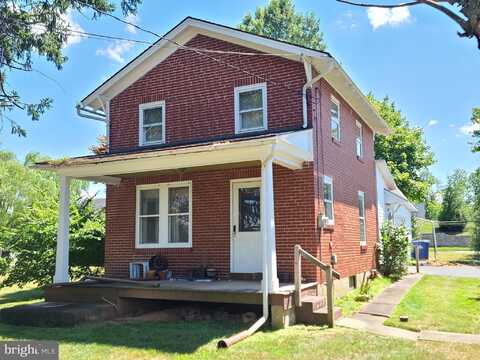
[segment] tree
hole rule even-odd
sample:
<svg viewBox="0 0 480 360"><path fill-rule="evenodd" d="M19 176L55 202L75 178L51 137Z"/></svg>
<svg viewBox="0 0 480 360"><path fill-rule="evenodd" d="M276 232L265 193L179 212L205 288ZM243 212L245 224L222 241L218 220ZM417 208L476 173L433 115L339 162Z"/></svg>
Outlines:
<svg viewBox="0 0 480 360"><path fill-rule="evenodd" d="M434 163L434 156L429 146L425 142L422 129L415 127L411 127L406 119L396 107L394 103L387 97L380 101L375 99L371 93L368 97L371 103L376 109L380 115L392 129L392 133L386 136L380 135L375 135L375 157L386 161L399 188L412 202L424 202L434 181L427 168Z"/></svg>
<svg viewBox="0 0 480 360"><path fill-rule="evenodd" d="M41 286L52 282L55 264L56 236L58 216L58 195L59 191L57 178L55 173L36 171L27 167L43 157L33 153L26 156L25 163L21 164L10 152L0 151L0 158L6 160L0 162L0 249L2 249L2 257L0 263L0 274L3 279L3 285L23 285L30 282L34 282ZM71 183L72 201L70 208L71 215L70 234L71 243L70 252L70 274L75 277L90 273L91 266L103 266L104 228L104 213L93 209L90 199L80 196L88 183L76 180Z"/></svg>
<svg viewBox="0 0 480 360"><path fill-rule="evenodd" d="M472 125L472 132L473 142L471 143L472 147L472 152L480 152L480 108L474 108L472 111L472 115L471 119Z"/></svg>
<svg viewBox="0 0 480 360"><path fill-rule="evenodd" d="M36 54L50 62L52 62L59 71L67 60L62 51L69 38L76 33L71 27L68 18L72 11L76 11L86 15L85 11L89 12L91 19L97 19L102 15L112 13L115 9L114 4L109 0L0 0L0 123L7 121L11 124L11 132L20 136L26 136L26 132L16 120L6 114L16 109L25 112L33 120L38 120L45 111L51 107L52 99L47 97L40 99L38 103L23 102L18 92L7 81L7 77L11 72L33 72L33 55ZM121 0L121 7L124 15L137 12L137 5L143 0Z"/></svg>
<svg viewBox="0 0 480 360"><path fill-rule="evenodd" d="M464 38L476 38L478 46L480 50L480 0L420 0L394 4L386 4L364 3L346 0L335 0L338 2L361 7L372 7L390 9L404 7L410 7L418 5L426 5L444 14L460 26L462 31L457 32L458 36ZM447 4L443 6L441 3Z"/></svg>
<svg viewBox="0 0 480 360"><path fill-rule="evenodd" d="M447 178L447 185L443 193L442 209L439 215L440 222L456 222L450 224L446 223L441 225L440 227L443 231L450 232L458 232L463 231L467 217L467 202L466 202L468 186L468 176L465 170L457 169L454 173Z"/></svg>
<svg viewBox="0 0 480 360"><path fill-rule="evenodd" d="M470 183L472 191L473 197L473 214L472 218L473 222L472 233L472 247L476 252L480 252L480 168L477 168L470 176Z"/></svg>
<svg viewBox="0 0 480 360"><path fill-rule="evenodd" d="M268 4L264 7L257 7L253 17L249 12L244 17L241 24L237 25L241 30L289 42L306 47L319 50L325 50L326 46L323 39L323 35L320 31L320 22L313 12L304 13L295 12L295 7L292 0L270 0Z"/></svg>
<svg viewBox="0 0 480 360"><path fill-rule="evenodd" d="M438 220L438 218L442 209L442 205L441 203L438 199L438 194L434 192L430 192L427 196L425 203L425 215L426 219L434 220Z"/></svg>

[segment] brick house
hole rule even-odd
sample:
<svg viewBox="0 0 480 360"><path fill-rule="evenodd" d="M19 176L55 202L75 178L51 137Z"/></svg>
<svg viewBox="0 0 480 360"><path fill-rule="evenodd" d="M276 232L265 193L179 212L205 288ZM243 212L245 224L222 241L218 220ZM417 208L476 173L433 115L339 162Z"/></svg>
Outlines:
<svg viewBox="0 0 480 360"><path fill-rule="evenodd" d="M147 260L154 255L163 254L174 274L185 274L200 266L214 267L220 278L227 278L233 274L265 274L270 294L278 291L280 283L292 282L294 269L293 248L297 244L324 263L332 263L342 278L339 284L354 286L357 276L375 267L375 245L378 239L376 180L373 142L375 133L386 134L390 130L348 75L330 54L247 33L228 27L193 18L186 18L154 45L150 47L83 99L78 109L80 115L106 122L108 149L107 154L72 158L60 162L40 163L36 167L56 171L61 179L60 214L55 282L68 282L68 221L69 179L78 178L107 183L105 268L107 277L128 278L129 262ZM309 281L322 282L322 272L305 262L302 275Z"/></svg>

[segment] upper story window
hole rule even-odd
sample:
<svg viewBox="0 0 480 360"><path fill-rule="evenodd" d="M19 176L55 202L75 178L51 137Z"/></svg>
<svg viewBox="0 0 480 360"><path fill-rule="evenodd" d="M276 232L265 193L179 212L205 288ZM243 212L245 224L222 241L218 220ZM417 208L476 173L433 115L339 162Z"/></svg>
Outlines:
<svg viewBox="0 0 480 360"><path fill-rule="evenodd" d="M236 133L264 130L267 130L267 90L266 83L236 87L234 91L235 101L235 125Z"/></svg>
<svg viewBox="0 0 480 360"><path fill-rule="evenodd" d="M358 121L356 121L357 134L356 139L356 145L355 143L356 149L356 155L358 158L362 158L363 156L363 129L362 124Z"/></svg>
<svg viewBox="0 0 480 360"><path fill-rule="evenodd" d="M365 193L359 190L358 195L359 219L360 241L360 245L366 245L366 234L365 213Z"/></svg>
<svg viewBox="0 0 480 360"><path fill-rule="evenodd" d="M137 213L136 248L143 248L191 247L192 242L191 238L191 182L176 182L172 183L152 184L137 186Z"/></svg>
<svg viewBox="0 0 480 360"><path fill-rule="evenodd" d="M333 181L331 177L325 176L324 175L323 182L323 196L325 212L325 216L328 220L327 221L329 225L333 225L334 221L333 192Z"/></svg>
<svg viewBox="0 0 480 360"><path fill-rule="evenodd" d="M338 100L334 97L332 95L330 105L331 132L331 137L337 141L341 141L341 125L340 108L340 104Z"/></svg>
<svg viewBox="0 0 480 360"><path fill-rule="evenodd" d="M165 142L165 101L160 101L158 102L147 103L139 105L139 142L141 146L159 144Z"/></svg>

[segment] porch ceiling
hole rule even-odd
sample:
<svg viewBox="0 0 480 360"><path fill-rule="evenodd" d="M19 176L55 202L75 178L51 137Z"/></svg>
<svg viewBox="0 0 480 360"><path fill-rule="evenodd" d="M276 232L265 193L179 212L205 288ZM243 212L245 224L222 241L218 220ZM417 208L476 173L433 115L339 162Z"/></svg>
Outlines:
<svg viewBox="0 0 480 360"><path fill-rule="evenodd" d="M245 163L255 161L263 161L272 156L273 162L291 169L301 169L304 162L313 160L312 141L312 129L273 135L264 137L245 140L223 141L193 146L155 150L150 150L142 152L82 157L37 163L34 168L53 171L68 177L112 184L117 184L121 181L121 177L144 173L167 170L182 169L229 164Z"/></svg>

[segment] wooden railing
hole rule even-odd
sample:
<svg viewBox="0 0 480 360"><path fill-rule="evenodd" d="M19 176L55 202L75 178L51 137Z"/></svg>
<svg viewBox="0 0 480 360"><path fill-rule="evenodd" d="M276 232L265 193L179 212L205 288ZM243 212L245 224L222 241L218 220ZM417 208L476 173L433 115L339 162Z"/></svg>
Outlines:
<svg viewBox="0 0 480 360"><path fill-rule="evenodd" d="M302 257L314 265L318 267L326 273L327 300L328 322L328 327L334 327L334 301L333 284L334 278L340 279L340 274L334 270L330 264L325 264L309 253L301 248L301 246L297 244L294 248L294 271L295 293L295 302L297 307L302 307L302 301L301 286L302 276L301 263Z"/></svg>

